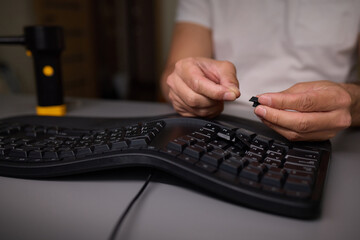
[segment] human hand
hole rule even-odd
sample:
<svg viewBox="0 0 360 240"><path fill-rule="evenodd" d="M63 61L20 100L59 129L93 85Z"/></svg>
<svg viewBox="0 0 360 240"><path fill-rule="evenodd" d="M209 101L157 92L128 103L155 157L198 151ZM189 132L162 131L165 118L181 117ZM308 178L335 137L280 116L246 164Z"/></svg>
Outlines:
<svg viewBox="0 0 360 240"><path fill-rule="evenodd" d="M288 139L294 141L313 141L326 140L335 136L339 131L348 127L351 125L351 115L350 111L351 103L351 96L341 85L330 81L318 81L314 82L307 82L299 83L280 93L268 93L257 96L261 105L257 106L254 111L261 119L265 124ZM296 110L294 111L285 111L287 110Z"/></svg>
<svg viewBox="0 0 360 240"><path fill-rule="evenodd" d="M227 61L219 61L207 58L186 58L177 62L173 71L167 78L166 82L169 88L169 98L175 110L180 114L184 116L195 117L193 116L208 117L214 117L220 114L224 107L224 101L232 101L240 96L239 85L236 75L236 70L233 64Z"/></svg>

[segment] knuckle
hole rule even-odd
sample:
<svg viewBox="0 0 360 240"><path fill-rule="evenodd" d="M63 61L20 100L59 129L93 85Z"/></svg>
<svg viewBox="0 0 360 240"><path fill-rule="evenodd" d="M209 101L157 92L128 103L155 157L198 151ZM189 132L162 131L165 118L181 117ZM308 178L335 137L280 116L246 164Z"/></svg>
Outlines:
<svg viewBox="0 0 360 240"><path fill-rule="evenodd" d="M201 81L197 78L193 78L190 82L190 88L194 90L195 92L199 92L200 86L200 82L198 81Z"/></svg>
<svg viewBox="0 0 360 240"><path fill-rule="evenodd" d="M174 86L173 85L173 83L175 76L174 72L170 74L166 79L166 84L170 87Z"/></svg>
<svg viewBox="0 0 360 240"><path fill-rule="evenodd" d="M351 114L347 113L345 114L343 114L338 122L338 127L342 129L343 129L347 128L351 126L352 120Z"/></svg>
<svg viewBox="0 0 360 240"><path fill-rule="evenodd" d="M229 61L226 60L222 62L222 64L223 68L228 69L235 69L235 67L233 63Z"/></svg>
<svg viewBox="0 0 360 240"><path fill-rule="evenodd" d="M302 140L302 138L300 134L296 132L290 132L286 135L285 136L286 138L291 141L298 141Z"/></svg>
<svg viewBox="0 0 360 240"><path fill-rule="evenodd" d="M271 119L272 124L277 125L279 125L279 115L275 114L272 114Z"/></svg>
<svg viewBox="0 0 360 240"><path fill-rule="evenodd" d="M199 107L200 103L199 105L199 99L195 96L193 94L189 94L186 98L186 103L189 107L194 108Z"/></svg>
<svg viewBox="0 0 360 240"><path fill-rule="evenodd" d="M186 62L186 59L184 59L177 61L175 64L175 69L178 70L182 68L184 62Z"/></svg>
<svg viewBox="0 0 360 240"><path fill-rule="evenodd" d="M197 115L200 117L206 117L210 115L211 113L211 112L205 109L199 109L201 110L197 111Z"/></svg>
<svg viewBox="0 0 360 240"><path fill-rule="evenodd" d="M339 100L340 105L342 106L349 107L351 105L352 101L350 94L348 93L344 90L345 92L345 94L342 94L342 96Z"/></svg>
<svg viewBox="0 0 360 240"><path fill-rule="evenodd" d="M297 125L296 126L296 130L301 133L304 133L309 131L311 126L311 124L307 119L301 118Z"/></svg>
<svg viewBox="0 0 360 240"><path fill-rule="evenodd" d="M299 100L300 107L299 105L299 109L304 109L302 110L308 111L313 109L315 105L315 103L312 97L308 95L305 95L301 100L300 102Z"/></svg>

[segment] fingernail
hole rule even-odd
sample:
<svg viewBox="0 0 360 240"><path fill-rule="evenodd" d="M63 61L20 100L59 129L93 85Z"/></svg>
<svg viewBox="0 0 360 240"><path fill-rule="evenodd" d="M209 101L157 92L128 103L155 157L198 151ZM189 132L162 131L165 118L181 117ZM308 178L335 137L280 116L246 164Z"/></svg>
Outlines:
<svg viewBox="0 0 360 240"><path fill-rule="evenodd" d="M260 103L264 105L271 106L271 98L269 96L265 95L263 95L259 96L259 99L258 99Z"/></svg>
<svg viewBox="0 0 360 240"><path fill-rule="evenodd" d="M238 87L235 85L230 85L229 88L229 90L235 93L235 95L240 92Z"/></svg>
<svg viewBox="0 0 360 240"><path fill-rule="evenodd" d="M259 116L260 117L265 118L266 114L266 110L265 108L261 106L257 106L255 109L255 114Z"/></svg>
<svg viewBox="0 0 360 240"><path fill-rule="evenodd" d="M228 101L234 101L236 98L236 96L234 92L226 92L223 97L223 100Z"/></svg>

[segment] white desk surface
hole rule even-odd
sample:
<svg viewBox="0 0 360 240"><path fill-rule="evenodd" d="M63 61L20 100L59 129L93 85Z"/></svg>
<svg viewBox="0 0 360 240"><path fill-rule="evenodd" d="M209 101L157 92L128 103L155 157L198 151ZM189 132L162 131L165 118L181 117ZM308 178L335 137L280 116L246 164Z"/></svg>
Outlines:
<svg viewBox="0 0 360 240"><path fill-rule="evenodd" d="M118 239L140 240L145 239L198 240L223 239L327 239L360 239L360 128L345 130L332 140L333 152L322 204L322 213L319 219L309 221L288 218L265 213L226 202L183 187L155 182L151 182L142 196L131 211L118 235ZM122 212L142 185L142 180L131 178L131 174L143 175L146 179L146 172L120 170L103 173L88 174L79 176L49 180L31 180L0 177L0 239L14 240L25 239L83 239L92 240L107 239ZM111 101L88 99L66 99L69 106L68 116L132 117L160 115L174 112L168 104L121 101ZM0 95L0 118L25 114L34 114L35 96L16 96ZM243 106L239 107L232 104L226 107L225 113L256 119L251 107Z"/></svg>

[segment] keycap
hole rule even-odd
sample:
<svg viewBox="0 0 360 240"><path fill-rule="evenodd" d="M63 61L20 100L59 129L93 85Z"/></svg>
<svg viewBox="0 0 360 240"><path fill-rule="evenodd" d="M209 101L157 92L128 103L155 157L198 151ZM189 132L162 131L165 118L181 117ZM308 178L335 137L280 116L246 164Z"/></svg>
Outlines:
<svg viewBox="0 0 360 240"><path fill-rule="evenodd" d="M235 132L234 132L231 130L225 128L221 129L221 130L217 132L217 136L223 139L228 141L232 141L233 140L235 136Z"/></svg>
<svg viewBox="0 0 360 240"><path fill-rule="evenodd" d="M305 192L311 192L312 186L311 182L308 180L291 177L288 177L285 183L284 188L286 190L298 191Z"/></svg>
<svg viewBox="0 0 360 240"><path fill-rule="evenodd" d="M196 143L196 139L190 136L186 135L187 136L183 136L178 139L182 141L186 143L188 144L186 145L191 145Z"/></svg>
<svg viewBox="0 0 360 240"><path fill-rule="evenodd" d="M150 140L146 137L137 137L139 138L134 138L130 139L130 147L134 148L141 147L147 147L147 146L150 142Z"/></svg>
<svg viewBox="0 0 360 240"><path fill-rule="evenodd" d="M227 172L237 175L242 168L243 168L244 164L244 162L235 160L232 158L228 158L230 159L225 159L220 166L220 170L221 169Z"/></svg>
<svg viewBox="0 0 360 240"><path fill-rule="evenodd" d="M207 164L203 162L200 161L195 164L195 165L200 168L210 173L212 173L216 171L216 167L213 166L209 164Z"/></svg>
<svg viewBox="0 0 360 240"><path fill-rule="evenodd" d="M316 161L306 159L293 157L291 156L287 156L285 159L285 160L287 164L291 164L301 166L312 167L317 168L318 166L318 161L314 160Z"/></svg>
<svg viewBox="0 0 360 240"><path fill-rule="evenodd" d="M320 156L320 153L316 151L295 149L290 149L287 153L288 156L292 156L298 158L310 159L314 160L318 160Z"/></svg>
<svg viewBox="0 0 360 240"><path fill-rule="evenodd" d="M209 153L205 153L201 158L201 162L202 161L206 163L210 164L214 166L218 166L222 161L223 160L223 156L221 155L216 154L212 152L207 152Z"/></svg>
<svg viewBox="0 0 360 240"><path fill-rule="evenodd" d="M275 174L271 172L266 172L262 178L261 183L265 184L266 185L274 186L280 188L281 188L284 181L284 177L283 175Z"/></svg>
<svg viewBox="0 0 360 240"><path fill-rule="evenodd" d="M182 152L184 150L187 145L187 143L183 141L178 139L175 139L171 141L167 144L167 148L170 149L178 151L178 152Z"/></svg>
<svg viewBox="0 0 360 240"><path fill-rule="evenodd" d="M177 158L183 161L191 164L196 164L194 163L198 162L198 159L193 158L189 156L182 154L181 154L177 156Z"/></svg>
<svg viewBox="0 0 360 240"><path fill-rule="evenodd" d="M128 141L124 140L120 140L122 141L112 142L111 145L111 150L117 150L127 148L129 147L129 145Z"/></svg>
<svg viewBox="0 0 360 240"><path fill-rule="evenodd" d="M258 182L263 173L259 168L254 168L247 166L240 172L240 176L247 179L257 182Z"/></svg>
<svg viewBox="0 0 360 240"><path fill-rule="evenodd" d="M193 145L186 147L183 152L185 154L195 158L198 159L203 155L205 151L201 148L197 146Z"/></svg>

